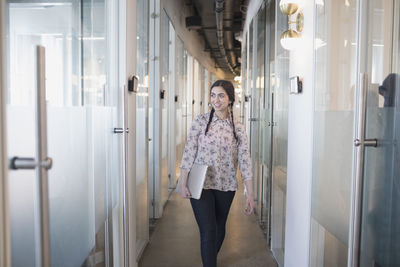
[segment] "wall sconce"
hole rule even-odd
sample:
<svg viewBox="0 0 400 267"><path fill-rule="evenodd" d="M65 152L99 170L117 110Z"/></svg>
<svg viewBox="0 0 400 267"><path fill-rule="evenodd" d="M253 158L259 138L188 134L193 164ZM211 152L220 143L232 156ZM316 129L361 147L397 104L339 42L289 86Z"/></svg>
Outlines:
<svg viewBox="0 0 400 267"><path fill-rule="evenodd" d="M282 13L288 16L288 21L289 29L284 32L283 33L280 38L280 42L282 47L287 50L292 50L299 45L298 44L301 35L298 33L302 33L304 22L304 17L302 12L298 12L297 16L295 21L290 20L291 16L297 12L299 8L299 4L294 2L293 0L281 0L279 5ZM295 30L291 25L295 24Z"/></svg>

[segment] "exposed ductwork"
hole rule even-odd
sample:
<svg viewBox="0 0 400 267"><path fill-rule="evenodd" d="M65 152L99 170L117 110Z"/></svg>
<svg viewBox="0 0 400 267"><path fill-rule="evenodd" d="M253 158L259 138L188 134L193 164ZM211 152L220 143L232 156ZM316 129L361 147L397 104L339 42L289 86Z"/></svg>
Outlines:
<svg viewBox="0 0 400 267"><path fill-rule="evenodd" d="M230 71L236 75L240 74L235 70L234 63L236 66L236 58L234 53L232 52L234 47L233 42L233 36L232 31L227 32L226 44L231 54L232 62L230 61L226 52L224 41L224 12L226 7L228 12L226 12L230 17L232 13L233 5L232 0L224 1L226 0L215 0L216 28L217 26L217 41L218 45L222 58L226 61L226 65L229 67ZM232 27L233 22L233 18L227 18L226 23L228 27Z"/></svg>

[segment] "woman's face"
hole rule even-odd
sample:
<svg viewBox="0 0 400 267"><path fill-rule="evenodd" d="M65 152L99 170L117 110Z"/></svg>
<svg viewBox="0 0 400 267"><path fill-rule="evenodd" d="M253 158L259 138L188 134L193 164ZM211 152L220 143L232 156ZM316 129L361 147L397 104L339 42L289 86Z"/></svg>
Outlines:
<svg viewBox="0 0 400 267"><path fill-rule="evenodd" d="M212 88L211 93L211 103L215 111L223 111L227 110L228 107L231 102L226 92L222 86L216 86Z"/></svg>

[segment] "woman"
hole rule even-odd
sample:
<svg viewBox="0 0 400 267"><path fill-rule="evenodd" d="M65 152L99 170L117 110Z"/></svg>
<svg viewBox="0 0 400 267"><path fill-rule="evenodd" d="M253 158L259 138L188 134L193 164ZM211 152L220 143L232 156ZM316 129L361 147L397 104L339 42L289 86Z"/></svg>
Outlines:
<svg viewBox="0 0 400 267"><path fill-rule="evenodd" d="M246 132L242 124L234 120L232 109L235 99L234 88L231 82L218 79L211 87L211 100L212 108L211 112L197 116L192 124L180 166L181 170L181 197L190 199L191 204L200 232L203 267L216 267L217 255L222 245L225 235L225 226L231 204L237 189L236 173L239 160L241 173L246 186L246 204L245 213L248 215L252 214L254 208L252 178L252 170ZM194 162L195 163L209 166L207 172L206 178L200 200L193 199L187 185L187 176Z"/></svg>

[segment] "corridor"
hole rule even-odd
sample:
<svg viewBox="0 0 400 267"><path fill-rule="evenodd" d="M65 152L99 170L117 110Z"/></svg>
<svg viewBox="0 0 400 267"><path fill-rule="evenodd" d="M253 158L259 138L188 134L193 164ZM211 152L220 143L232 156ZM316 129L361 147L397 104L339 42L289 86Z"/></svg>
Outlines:
<svg viewBox="0 0 400 267"><path fill-rule="evenodd" d="M178 193L173 192L164 211L163 217L158 222L139 263L139 267L201 267L200 244L198 228L189 201L181 198ZM225 241L218 256L218 267L273 267L277 266L269 249L261 229L254 214L248 217L244 214L243 210L245 206L245 198L243 192L243 185L236 193L231 209L227 224L227 229Z"/></svg>
<svg viewBox="0 0 400 267"><path fill-rule="evenodd" d="M203 187L223 191L236 189L235 171L244 172L249 206L254 202L254 214L246 217L243 181L237 176L239 186L228 217L226 237L218 257L218 267L400 267L400 34L400 0L40 0L0 0L0 267L201 267L200 236L190 203L173 191L180 178L180 168L190 171L194 163L211 167ZM206 246L215 262L214 247ZM209 187L211 177L216 183Z"/></svg>

